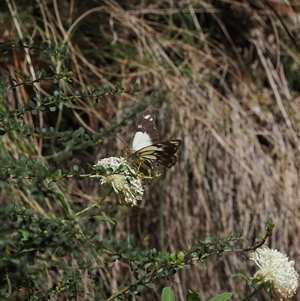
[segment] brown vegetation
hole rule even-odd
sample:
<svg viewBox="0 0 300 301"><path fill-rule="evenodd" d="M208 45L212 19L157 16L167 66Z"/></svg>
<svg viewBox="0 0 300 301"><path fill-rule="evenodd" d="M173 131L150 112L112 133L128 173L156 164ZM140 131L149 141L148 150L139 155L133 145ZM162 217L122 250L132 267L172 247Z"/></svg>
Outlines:
<svg viewBox="0 0 300 301"><path fill-rule="evenodd" d="M128 1L118 2L109 0L85 2L79 1L8 1L12 6L2 13L2 42L23 39L21 32L39 42L53 41L58 45L65 43L71 59L62 67L73 71L73 87L78 90L87 87L97 88L106 83L113 86L118 80L127 91L137 82L140 86L140 93L103 97L95 107L92 99L77 99L74 105L60 117L57 113L40 114L33 117L28 114L27 121L34 127L55 127L74 130L80 126L89 132L97 132L100 127L108 128L116 121L121 121L133 106L140 104L148 105L157 117L157 124L162 140L173 138L183 139L183 144L178 153L178 163L170 171L163 169L161 178L146 185L146 193L141 204L134 208L121 208L114 232L116 238L127 237L133 234L141 246L176 252L208 236L227 236L240 228L251 243L264 231L268 220L272 219L277 224L268 245L285 253L296 262L296 269L300 270L300 239L299 140L300 124L298 20L297 3L284 2L287 8L278 10L277 1L171 1ZM234 291L233 301L241 298L248 289L238 278L229 278L232 274L242 272L249 276L253 275L253 264L244 258L233 255L226 257L208 259L206 271L196 267L176 274L170 284L176 292L177 300L183 300L188 288L200 292L204 300L224 291ZM87 163L92 164L99 158L115 155L124 155L125 143L130 145L135 125L134 113L117 131L94 149L89 148L73 153L73 160L65 163L69 169L75 164L85 168ZM9 55L1 57L1 81L8 81L16 72L28 75L55 62L46 61L34 52L11 49ZM101 194L98 183L87 180L79 182L72 178L64 180L59 187L68 198L67 203L87 206L97 200ZM21 103L27 103L35 94L32 87L22 86L6 94L7 105L11 111ZM49 217L59 214L59 210L51 203L43 207L30 199L26 192L19 190L23 205ZM47 145L33 137L17 147L48 160ZM126 279L127 268L116 264L106 279L109 286L116 287ZM157 287L155 296L153 290L145 291L139 300L159 300L161 287ZM108 229L101 222L91 230L100 237L106 235ZM38 83L42 95L53 94L54 86ZM10 152L14 154L16 146L6 135L2 141ZM115 204L111 198L108 204ZM66 91L68 86L60 86Z"/></svg>

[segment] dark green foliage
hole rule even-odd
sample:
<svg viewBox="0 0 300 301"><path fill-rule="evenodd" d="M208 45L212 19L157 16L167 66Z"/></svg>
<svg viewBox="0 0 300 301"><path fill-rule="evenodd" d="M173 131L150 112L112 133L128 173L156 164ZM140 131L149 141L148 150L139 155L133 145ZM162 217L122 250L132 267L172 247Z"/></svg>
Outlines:
<svg viewBox="0 0 300 301"><path fill-rule="evenodd" d="M298 165L291 158L297 151L297 132L298 117L297 103L283 102L288 116L281 120L282 109L272 95L287 95L286 86L267 91L265 99L260 93L269 85L267 74L279 82L283 73L275 74L282 66L277 64L282 54L288 81L287 86L298 91L298 65L293 56L279 48L268 56L274 45L263 47L265 58L258 57L259 49L251 34L258 31L265 42L273 33L272 14L256 10L261 5L245 1L224 1L174 2L171 8L169 1L127 1L117 4L112 1L72 2L74 7L63 1L44 1L45 9L36 1L15 1L18 10L3 12L5 28L0 46L1 73L0 86L0 300L28 300L32 301L57 300L131 300L148 292L147 297L161 295L163 300L175 300L171 286L177 286L176 277L193 268L197 276L201 270L222 271L216 282L203 273L201 279L184 276L182 291L186 292L186 301L200 301L202 296L196 291L203 280L202 294L212 295L207 289L219 281L226 288L229 281L220 262L236 252L244 260L248 252L264 244L275 227L270 221L263 236L258 235L275 207L281 216L286 194L297 203L298 187L291 179L298 181ZM161 182L144 181L149 193L142 208L124 208L116 205L115 198L101 186L95 174L108 175L110 170L93 166L96 159L123 154L116 142L115 134L127 143L132 137L136 115L149 106L154 108L165 137L177 136L185 142L173 173L162 172ZM291 224L284 224L293 242L296 224L287 213L284 222L291 220ZM277 158L282 158L296 174L280 173L284 168ZM232 295L224 293L211 300L226 300ZM266 71L259 61L268 61L271 70ZM13 28L20 21L23 37ZM266 213L254 206L266 203ZM218 232L231 233L242 225L244 229L229 235ZM230 272L239 268L228 264ZM278 46L285 44L286 40L278 40ZM281 192L280 187L287 187L287 193ZM274 34L279 39L282 29ZM298 207L287 203L286 208ZM7 38L6 31L13 34ZM210 257L213 264L206 263ZM197 289L189 290L191 284ZM258 220L261 215L267 220ZM246 290L241 286L242 295Z"/></svg>

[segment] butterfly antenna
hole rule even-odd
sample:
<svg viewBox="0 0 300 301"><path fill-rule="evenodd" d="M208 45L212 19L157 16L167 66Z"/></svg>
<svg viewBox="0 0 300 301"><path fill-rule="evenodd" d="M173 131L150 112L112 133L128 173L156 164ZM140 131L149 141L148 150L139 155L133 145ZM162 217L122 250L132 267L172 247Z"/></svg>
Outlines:
<svg viewBox="0 0 300 301"><path fill-rule="evenodd" d="M122 126L120 125L127 123L125 122L131 118L131 115L128 116L124 117L121 121L117 123L109 124L105 119L101 118L101 123L102 121L103 126L107 132L108 132L112 135L119 139L127 148L128 150L129 148L129 147L127 143L116 133L116 129L117 130Z"/></svg>

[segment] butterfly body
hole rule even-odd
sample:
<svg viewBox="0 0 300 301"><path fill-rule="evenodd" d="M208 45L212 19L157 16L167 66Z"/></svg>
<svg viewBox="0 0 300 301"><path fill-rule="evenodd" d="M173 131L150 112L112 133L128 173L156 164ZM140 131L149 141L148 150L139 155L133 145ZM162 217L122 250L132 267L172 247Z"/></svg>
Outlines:
<svg viewBox="0 0 300 301"><path fill-rule="evenodd" d="M146 169L153 168L153 161L160 165L163 165L169 168L176 164L177 158L175 155L182 142L181 140L177 139L172 140L163 142L159 142L159 135L157 130L153 116L150 110L146 110L138 120L137 129L133 141L132 145L131 158L140 166Z"/></svg>

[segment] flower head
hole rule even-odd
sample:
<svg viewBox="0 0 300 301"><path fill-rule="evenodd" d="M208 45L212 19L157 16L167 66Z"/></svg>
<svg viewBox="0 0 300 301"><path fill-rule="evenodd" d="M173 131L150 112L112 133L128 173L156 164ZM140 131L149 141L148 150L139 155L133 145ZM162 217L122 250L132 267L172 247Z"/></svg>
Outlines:
<svg viewBox="0 0 300 301"><path fill-rule="evenodd" d="M298 280L299 276L294 267L294 261L289 261L287 256L283 254L278 251L267 248L259 248L253 253L252 253L250 258L255 262L260 269L255 273L254 278L259 284L263 284L278 300L283 301L288 300L295 295L298 285Z"/></svg>
<svg viewBox="0 0 300 301"><path fill-rule="evenodd" d="M138 176L137 172L129 166L127 162L124 158L111 157L99 160L93 167L101 172L100 176L100 183L112 188L116 195L118 200L119 204L128 206L132 206L136 205L138 201L142 199L144 191L141 180Z"/></svg>

